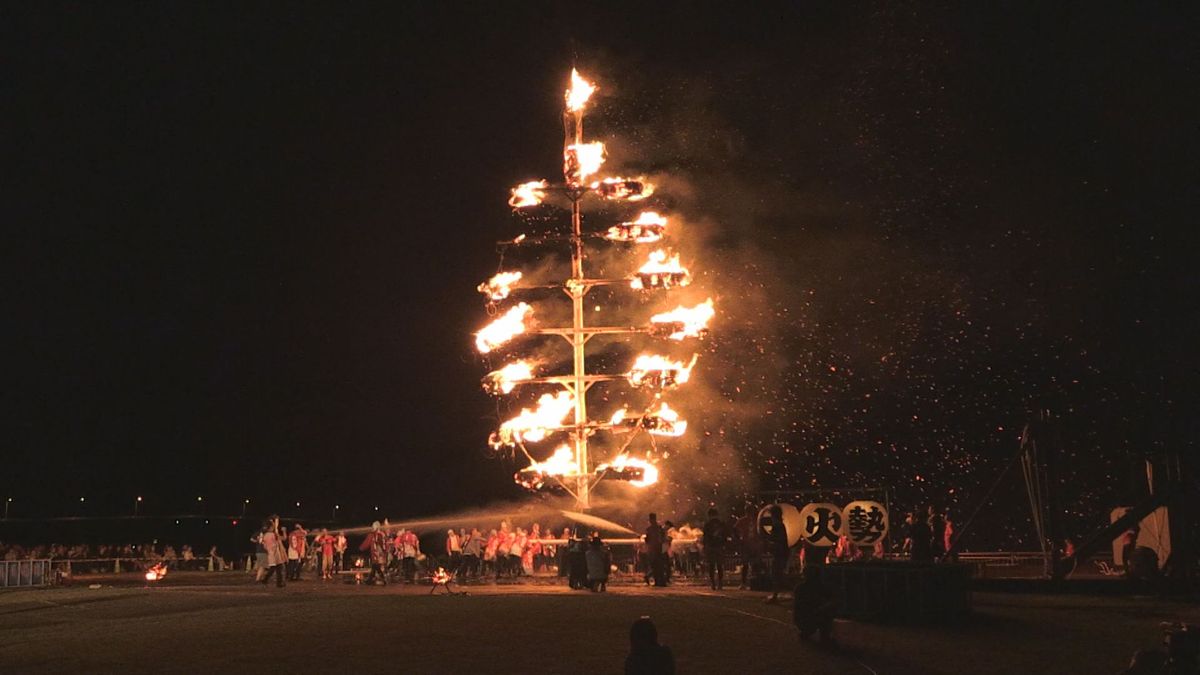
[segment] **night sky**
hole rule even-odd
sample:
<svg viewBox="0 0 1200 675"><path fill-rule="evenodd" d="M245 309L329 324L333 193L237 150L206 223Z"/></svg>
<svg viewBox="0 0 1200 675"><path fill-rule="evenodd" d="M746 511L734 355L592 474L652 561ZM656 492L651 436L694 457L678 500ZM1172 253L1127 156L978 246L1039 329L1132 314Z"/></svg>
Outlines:
<svg viewBox="0 0 1200 675"><path fill-rule="evenodd" d="M934 500L960 512L973 504L1015 451L1021 427L1041 408L1053 412L1059 448L1058 500L1071 527L1088 531L1133 490L1132 476L1143 453L1194 448L1197 142L1195 17L1137 5L886 3L886 7L805 4L593 3L586 12L567 3L409 3L384 10L355 7L307 11L279 4L238 7L37 3L3 9L6 185L4 490L27 516L124 512L136 494L154 511L187 511L202 494L212 512L236 513L247 496L263 507L324 514L336 501L353 520L379 506L394 516L434 513L521 496L510 461L489 459L485 442L499 411L478 385L490 364L474 353L471 334L488 320L475 286L497 270L496 241L551 226L510 212L507 188L525 180L560 175L562 93L572 64L600 85L588 133L609 143L610 165L663 177L656 206L680 218L681 248L720 308L689 392L677 398L693 427L662 466L671 480L641 503L718 502L748 489L888 485L901 505ZM1024 508L1017 482L997 495L1006 510ZM1022 532L1019 513L992 526Z"/></svg>

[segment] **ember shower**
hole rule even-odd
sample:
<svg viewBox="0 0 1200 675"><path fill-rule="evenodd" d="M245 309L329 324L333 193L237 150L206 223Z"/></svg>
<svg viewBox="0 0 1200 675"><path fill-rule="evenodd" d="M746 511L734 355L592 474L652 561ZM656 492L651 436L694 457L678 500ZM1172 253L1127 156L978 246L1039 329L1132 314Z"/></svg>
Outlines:
<svg viewBox="0 0 1200 675"><path fill-rule="evenodd" d="M549 221L568 222L567 212L551 203L552 198L569 202L570 233L553 230L543 235L521 235L500 244L502 253L511 248L551 249L564 246L570 249L570 273L566 280L502 268L478 289L488 300L488 310L498 317L475 334L478 352L489 355L508 348L531 336L561 337L571 346L571 373L562 375L546 374L566 359L555 359L548 349L510 362L489 373L483 380L484 389L495 396L510 396L520 388L549 385L562 390L542 394L535 405L504 421L488 440L492 449L525 457L530 464L514 476L517 482L532 491L558 487L573 495L581 507L590 507L592 487L607 477L641 488L657 483L660 463L670 454L655 438L672 438L684 435L688 425L663 397L688 382L699 357L690 344L705 337L708 323L715 313L713 299L652 314L638 325L592 325L586 318L585 301L622 303L621 293L666 293L691 285L692 275L669 244L678 227L669 227L669 219L652 209L620 216L598 231L584 231L583 202L616 205L623 211L653 195L654 188L644 177L597 177L606 160L604 143L584 141L584 111L597 88L574 71L565 96L563 182L530 181L513 188L509 204L516 210L542 209ZM627 343L636 338L656 341L655 351L639 353L623 372L603 374L587 372L588 342L599 336ZM594 386L632 388L632 396L601 422L589 417L587 392ZM561 290L571 302L571 327L552 327L553 307ZM616 278L589 277L584 265L606 260L600 267L642 265ZM536 446L549 443L564 434L570 437L548 456ZM605 436L598 454L591 451L589 440L602 432ZM603 253L587 248L593 241L615 249ZM611 292L601 301L593 291L601 288ZM593 466L593 454L608 458ZM601 312L603 304L593 304L593 313ZM603 367L612 361L611 355L599 362Z"/></svg>

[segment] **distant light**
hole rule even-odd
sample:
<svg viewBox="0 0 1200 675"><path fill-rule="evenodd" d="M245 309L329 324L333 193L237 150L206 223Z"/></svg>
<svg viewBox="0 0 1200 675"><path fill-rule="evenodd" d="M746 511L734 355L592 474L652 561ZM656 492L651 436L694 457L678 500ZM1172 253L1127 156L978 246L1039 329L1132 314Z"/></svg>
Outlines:
<svg viewBox="0 0 1200 675"><path fill-rule="evenodd" d="M298 500L296 503L296 507L300 507L301 505L301 504Z"/></svg>
<svg viewBox="0 0 1200 675"><path fill-rule="evenodd" d="M175 520L175 524L178 525L180 524L180 522L177 518L177 520Z"/></svg>
<svg viewBox="0 0 1200 675"><path fill-rule="evenodd" d="M340 505L335 505L334 509L340 509Z"/></svg>
<svg viewBox="0 0 1200 675"><path fill-rule="evenodd" d="M246 504L252 503L250 499L245 499L244 502Z"/></svg>
<svg viewBox="0 0 1200 675"><path fill-rule="evenodd" d="M136 501L141 502L143 501L143 497L142 496L138 496L136 499Z"/></svg>
<svg viewBox="0 0 1200 675"><path fill-rule="evenodd" d="M204 522L206 525L209 524L209 520L206 519Z"/></svg>
<svg viewBox="0 0 1200 675"><path fill-rule="evenodd" d="M199 502L203 501L203 497L201 496L199 496L196 498L198 502Z"/></svg>
<svg viewBox="0 0 1200 675"><path fill-rule="evenodd" d="M84 497L80 497L79 500L81 503L85 501L85 499Z"/></svg>

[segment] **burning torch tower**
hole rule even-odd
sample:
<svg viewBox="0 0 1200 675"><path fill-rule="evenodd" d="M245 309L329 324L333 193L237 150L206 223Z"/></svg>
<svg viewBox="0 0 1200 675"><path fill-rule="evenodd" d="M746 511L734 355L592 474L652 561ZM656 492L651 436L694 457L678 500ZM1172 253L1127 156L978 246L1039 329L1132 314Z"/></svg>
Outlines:
<svg viewBox="0 0 1200 675"><path fill-rule="evenodd" d="M622 243L647 244L659 242L666 236L667 219L654 212L642 212L636 219L615 224L602 233L584 233L581 203L586 197L621 202L637 202L651 195L653 187L642 178L594 178L605 160L603 143L584 141L584 111L596 87L574 71L565 98L564 182L555 185L543 180L527 182L514 188L509 203L515 210L541 205L549 193L558 193L570 201L571 227L569 235L523 236L499 244L503 247L568 243L571 256L571 277L551 284L524 284L522 271L501 271L478 287L495 310L515 292L548 288L561 289L572 301L571 327L530 327L535 309L524 301L511 306L475 335L478 351L488 354L521 335L555 335L571 344L573 369L570 375L536 376L539 363L520 359L490 373L483 379L484 389L496 395L510 394L519 385L551 384L563 387L557 395L543 394L534 410L527 408L505 423L488 439L493 449L517 449L529 459L531 465L516 474L517 482L533 490L556 483L573 495L581 508L589 508L592 487L605 477L625 480L641 488L657 481L658 467L649 460L630 457L626 451L636 436L680 436L687 425L662 399L664 392L688 381L696 356L687 363L656 354L640 354L627 372L618 374L587 374L586 345L594 335L649 336L678 341L703 337L714 311L712 300L652 316L647 326L586 326L583 301L592 287L623 284L640 291L665 290L689 285L692 277L666 249L655 250L634 275L617 279L596 279L585 276L585 240L593 238ZM647 392L650 400L641 412L621 408L605 424L588 418L587 392L595 383L626 380L633 388ZM588 439L599 430L629 435L615 457L592 468ZM572 441L559 447L550 458L539 462L527 447L563 431Z"/></svg>

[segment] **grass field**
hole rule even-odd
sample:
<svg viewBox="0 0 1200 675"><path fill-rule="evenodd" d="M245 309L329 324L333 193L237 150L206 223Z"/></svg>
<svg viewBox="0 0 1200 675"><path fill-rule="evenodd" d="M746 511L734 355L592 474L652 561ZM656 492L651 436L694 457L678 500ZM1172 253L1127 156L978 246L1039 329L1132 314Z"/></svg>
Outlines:
<svg viewBox="0 0 1200 675"><path fill-rule="evenodd" d="M0 673L297 673L316 672L401 673L621 673L630 622L642 614L654 617L662 641L674 650L679 673L945 674L958 673L1119 673L1135 649L1156 646L1160 640L1159 620L1200 620L1198 607L1143 598L975 594L973 619L950 627L904 627L838 622L836 628L843 649L833 652L797 640L786 605L764 605L763 594L684 586L658 590L635 585L611 585L608 594L590 594L552 585L468 587L469 596L429 596L429 586L370 587L305 581L280 589L257 586L238 573L176 576L151 589L135 585L0 592Z"/></svg>

